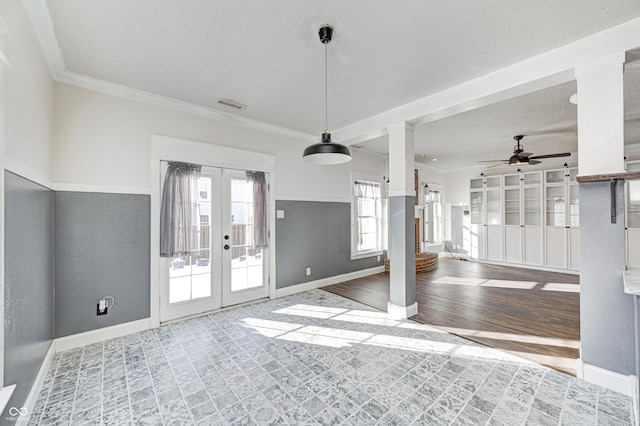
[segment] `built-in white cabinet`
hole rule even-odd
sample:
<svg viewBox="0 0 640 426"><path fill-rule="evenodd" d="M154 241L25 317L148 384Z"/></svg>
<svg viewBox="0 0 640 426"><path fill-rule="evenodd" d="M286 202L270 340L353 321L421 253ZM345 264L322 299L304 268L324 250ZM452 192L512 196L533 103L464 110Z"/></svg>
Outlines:
<svg viewBox="0 0 640 426"><path fill-rule="evenodd" d="M545 266L552 268L579 270L579 208L578 185L576 180L577 168L564 168L562 169L545 171L544 191L545 195L545 236L545 249L544 254Z"/></svg>
<svg viewBox="0 0 640 426"><path fill-rule="evenodd" d="M579 269L579 211L578 187L576 179L577 168L565 168L557 170L522 172L497 176L482 177L470 180L470 256L477 259L562 269ZM640 187L639 185L638 210L638 246L640 249ZM638 262L640 265L640 250L638 250Z"/></svg>
<svg viewBox="0 0 640 426"><path fill-rule="evenodd" d="M495 261L503 261L503 237L502 214L502 176L491 176L486 178L485 185L486 207L486 260Z"/></svg>
<svg viewBox="0 0 640 426"><path fill-rule="evenodd" d="M504 175L504 221L505 243L504 262L521 263L533 265L543 265L542 235L542 173L538 171L508 175Z"/></svg>
<svg viewBox="0 0 640 426"><path fill-rule="evenodd" d="M490 177L482 177L470 180L470 257L483 260L502 261L503 253L502 208L502 176L492 176Z"/></svg>
<svg viewBox="0 0 640 426"><path fill-rule="evenodd" d="M470 180L470 223L469 246L468 250L471 257L477 259L486 259L486 231L485 226L486 222L484 196L484 177Z"/></svg>

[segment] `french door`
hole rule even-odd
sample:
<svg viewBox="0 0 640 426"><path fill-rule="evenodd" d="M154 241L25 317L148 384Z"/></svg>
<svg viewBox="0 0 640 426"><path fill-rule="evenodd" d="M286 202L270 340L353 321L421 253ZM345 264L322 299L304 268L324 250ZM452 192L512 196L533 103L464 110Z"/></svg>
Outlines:
<svg viewBox="0 0 640 426"><path fill-rule="evenodd" d="M198 183L199 201L199 216L196 220L197 227L191 255L182 257L161 259L161 298L160 315L163 322L261 298L268 297L268 249L254 247L254 214L253 183L244 171L207 167L203 167ZM166 164L162 162L162 174L166 173Z"/></svg>

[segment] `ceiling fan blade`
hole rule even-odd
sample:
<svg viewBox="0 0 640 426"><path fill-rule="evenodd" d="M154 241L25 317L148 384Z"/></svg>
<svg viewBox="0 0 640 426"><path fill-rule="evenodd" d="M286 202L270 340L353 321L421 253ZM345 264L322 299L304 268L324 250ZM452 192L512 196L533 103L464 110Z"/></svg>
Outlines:
<svg viewBox="0 0 640 426"><path fill-rule="evenodd" d="M476 162L483 163L487 163L498 162L505 163L503 162L507 162L510 160L479 160Z"/></svg>
<svg viewBox="0 0 640 426"><path fill-rule="evenodd" d="M530 161L532 159L542 159L553 158L566 157L571 156L571 153L555 153L557 154L540 155L529 157Z"/></svg>
<svg viewBox="0 0 640 426"><path fill-rule="evenodd" d="M533 165L542 163L542 162L537 160L533 160L529 159L528 163L529 165Z"/></svg>
<svg viewBox="0 0 640 426"><path fill-rule="evenodd" d="M502 166L508 164L508 162L504 162L496 164L489 166L485 167L487 168L491 168L493 167Z"/></svg>

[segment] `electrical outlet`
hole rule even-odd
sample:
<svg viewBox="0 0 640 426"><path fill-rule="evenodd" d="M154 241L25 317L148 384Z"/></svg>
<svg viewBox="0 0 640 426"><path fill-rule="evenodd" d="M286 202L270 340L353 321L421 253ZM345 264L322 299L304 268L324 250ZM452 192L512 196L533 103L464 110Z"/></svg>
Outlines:
<svg viewBox="0 0 640 426"><path fill-rule="evenodd" d="M310 276L311 274L311 267L307 267L306 270L306 276Z"/></svg>
<svg viewBox="0 0 640 426"><path fill-rule="evenodd" d="M377 257L377 261L380 262L381 258L381 257L379 254Z"/></svg>
<svg viewBox="0 0 640 426"><path fill-rule="evenodd" d="M97 305L97 314L98 316L102 315L106 315L108 312L108 307L107 303L105 299L101 299Z"/></svg>

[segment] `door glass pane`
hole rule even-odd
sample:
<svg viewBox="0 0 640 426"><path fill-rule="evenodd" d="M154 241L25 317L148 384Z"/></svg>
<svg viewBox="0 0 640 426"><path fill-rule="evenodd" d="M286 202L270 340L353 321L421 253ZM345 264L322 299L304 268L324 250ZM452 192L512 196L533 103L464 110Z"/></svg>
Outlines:
<svg viewBox="0 0 640 426"><path fill-rule="evenodd" d="M570 198L570 227L579 227L579 198L578 194L579 188L577 184L573 184L569 186Z"/></svg>
<svg viewBox="0 0 640 426"><path fill-rule="evenodd" d="M498 190L486 191L487 201L487 224L492 225L501 225L501 210L500 191Z"/></svg>
<svg viewBox="0 0 640 426"><path fill-rule="evenodd" d="M564 186L546 187L546 212L547 226L565 226L565 209Z"/></svg>
<svg viewBox="0 0 640 426"><path fill-rule="evenodd" d="M565 174L564 170L555 170L551 171L546 171L546 177L545 179L546 183L560 183L564 182L564 174Z"/></svg>
<svg viewBox="0 0 640 426"><path fill-rule="evenodd" d="M541 173L539 172L531 172L529 173L525 173L524 176L524 184L527 185L534 185L541 184Z"/></svg>
<svg viewBox="0 0 640 426"><path fill-rule="evenodd" d="M483 192L471 192L470 197L470 218L471 224L484 224L483 217L482 218L483 210Z"/></svg>
<svg viewBox="0 0 640 426"><path fill-rule="evenodd" d="M519 189L509 189L505 191L505 225L520 225L520 194Z"/></svg>
<svg viewBox="0 0 640 426"><path fill-rule="evenodd" d="M524 193L525 225L541 225L541 192L539 188L525 188Z"/></svg>
<svg viewBox="0 0 640 426"><path fill-rule="evenodd" d="M230 232L231 260L231 291L238 291L263 286L263 249L254 247L253 234L254 227L253 182L240 178L231 178L231 228Z"/></svg>
<svg viewBox="0 0 640 426"><path fill-rule="evenodd" d="M172 258L169 267L169 300L170 304L211 296L211 252L210 248L211 198L211 177L202 177L198 179L199 193L199 213L195 223L196 230L191 255Z"/></svg>

